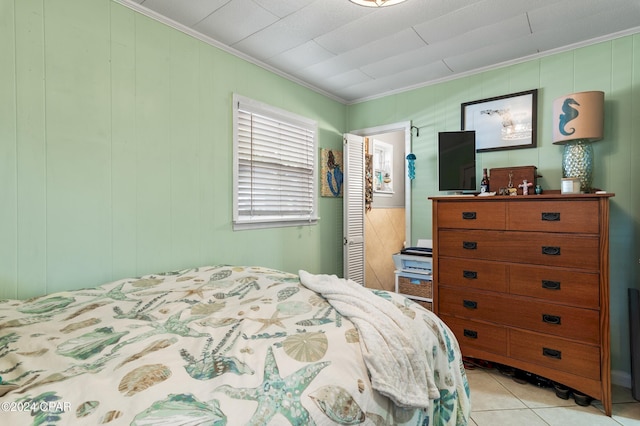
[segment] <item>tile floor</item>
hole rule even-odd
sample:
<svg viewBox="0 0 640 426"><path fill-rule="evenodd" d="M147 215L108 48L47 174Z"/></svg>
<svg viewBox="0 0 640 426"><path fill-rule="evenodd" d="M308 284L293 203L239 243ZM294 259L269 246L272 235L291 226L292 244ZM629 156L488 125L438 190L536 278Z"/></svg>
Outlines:
<svg viewBox="0 0 640 426"><path fill-rule="evenodd" d="M612 417L606 416L599 401L595 401L588 407L578 406L572 398L565 400L558 398L552 388L541 388L531 384L520 384L497 370L476 368L472 370L468 369L467 374L470 386L472 407L470 426L587 426L628 426L632 425L640 426L640 403L632 398L631 390L614 385L612 389L613 397L613 410Z"/></svg>

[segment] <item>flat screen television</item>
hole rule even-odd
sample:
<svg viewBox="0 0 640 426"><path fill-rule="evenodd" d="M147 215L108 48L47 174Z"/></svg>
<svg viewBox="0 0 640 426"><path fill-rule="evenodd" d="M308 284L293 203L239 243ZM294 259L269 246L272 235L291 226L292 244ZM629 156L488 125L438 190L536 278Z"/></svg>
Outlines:
<svg viewBox="0 0 640 426"><path fill-rule="evenodd" d="M461 193L476 192L476 154L475 131L450 131L446 132L439 132L438 137L438 174L439 190L445 192Z"/></svg>

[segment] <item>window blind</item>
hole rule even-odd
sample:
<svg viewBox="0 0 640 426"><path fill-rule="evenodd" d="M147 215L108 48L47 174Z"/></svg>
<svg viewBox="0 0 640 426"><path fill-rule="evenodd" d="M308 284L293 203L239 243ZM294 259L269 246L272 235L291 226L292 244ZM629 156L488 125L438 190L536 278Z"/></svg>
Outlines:
<svg viewBox="0 0 640 426"><path fill-rule="evenodd" d="M239 227L249 224L253 225L272 226L295 225L317 221L316 204L316 140L317 126L315 122L238 96L233 102L236 108L234 116L235 138L234 153L235 157L234 226Z"/></svg>

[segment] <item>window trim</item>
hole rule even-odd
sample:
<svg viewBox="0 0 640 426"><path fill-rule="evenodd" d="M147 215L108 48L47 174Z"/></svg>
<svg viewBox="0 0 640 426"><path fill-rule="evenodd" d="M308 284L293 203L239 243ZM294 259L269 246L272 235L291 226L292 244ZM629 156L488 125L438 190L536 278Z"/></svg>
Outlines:
<svg viewBox="0 0 640 426"><path fill-rule="evenodd" d="M233 207L232 218L234 230L255 229L310 225L316 224L319 220L318 213L318 129L317 121L260 102L234 93L233 98L233 195ZM313 133L312 140L313 147L310 152L313 156L311 187L311 197L312 211L308 217L264 216L241 216L239 210L239 173L240 169L239 146L239 109L252 113L308 130Z"/></svg>
<svg viewBox="0 0 640 426"><path fill-rule="evenodd" d="M374 180L373 191L375 195L391 196L395 193L393 188L395 183L394 178L394 148L393 144L377 139L373 139L373 158ZM382 173L383 171L388 173L391 180L391 185L387 185L388 189L384 189L384 187L377 188L378 183L381 182L382 176L378 177L378 173ZM388 165L388 169L384 166L380 167L380 152L383 152L383 159Z"/></svg>

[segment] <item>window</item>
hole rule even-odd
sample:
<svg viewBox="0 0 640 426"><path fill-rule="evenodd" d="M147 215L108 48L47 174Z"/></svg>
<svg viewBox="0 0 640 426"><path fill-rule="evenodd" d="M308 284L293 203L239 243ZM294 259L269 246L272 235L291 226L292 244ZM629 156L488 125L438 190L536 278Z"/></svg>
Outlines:
<svg viewBox="0 0 640 426"><path fill-rule="evenodd" d="M234 230L312 224L317 222L317 175L316 171L317 123L312 120L284 111L238 95L233 95L234 148L234 206L233 216Z"/></svg>
<svg viewBox="0 0 640 426"><path fill-rule="evenodd" d="M393 174L393 145L374 139L373 144L373 148L374 154L373 158L374 168L374 176L375 180L374 185L374 192L382 193L393 194L393 184L392 180Z"/></svg>

